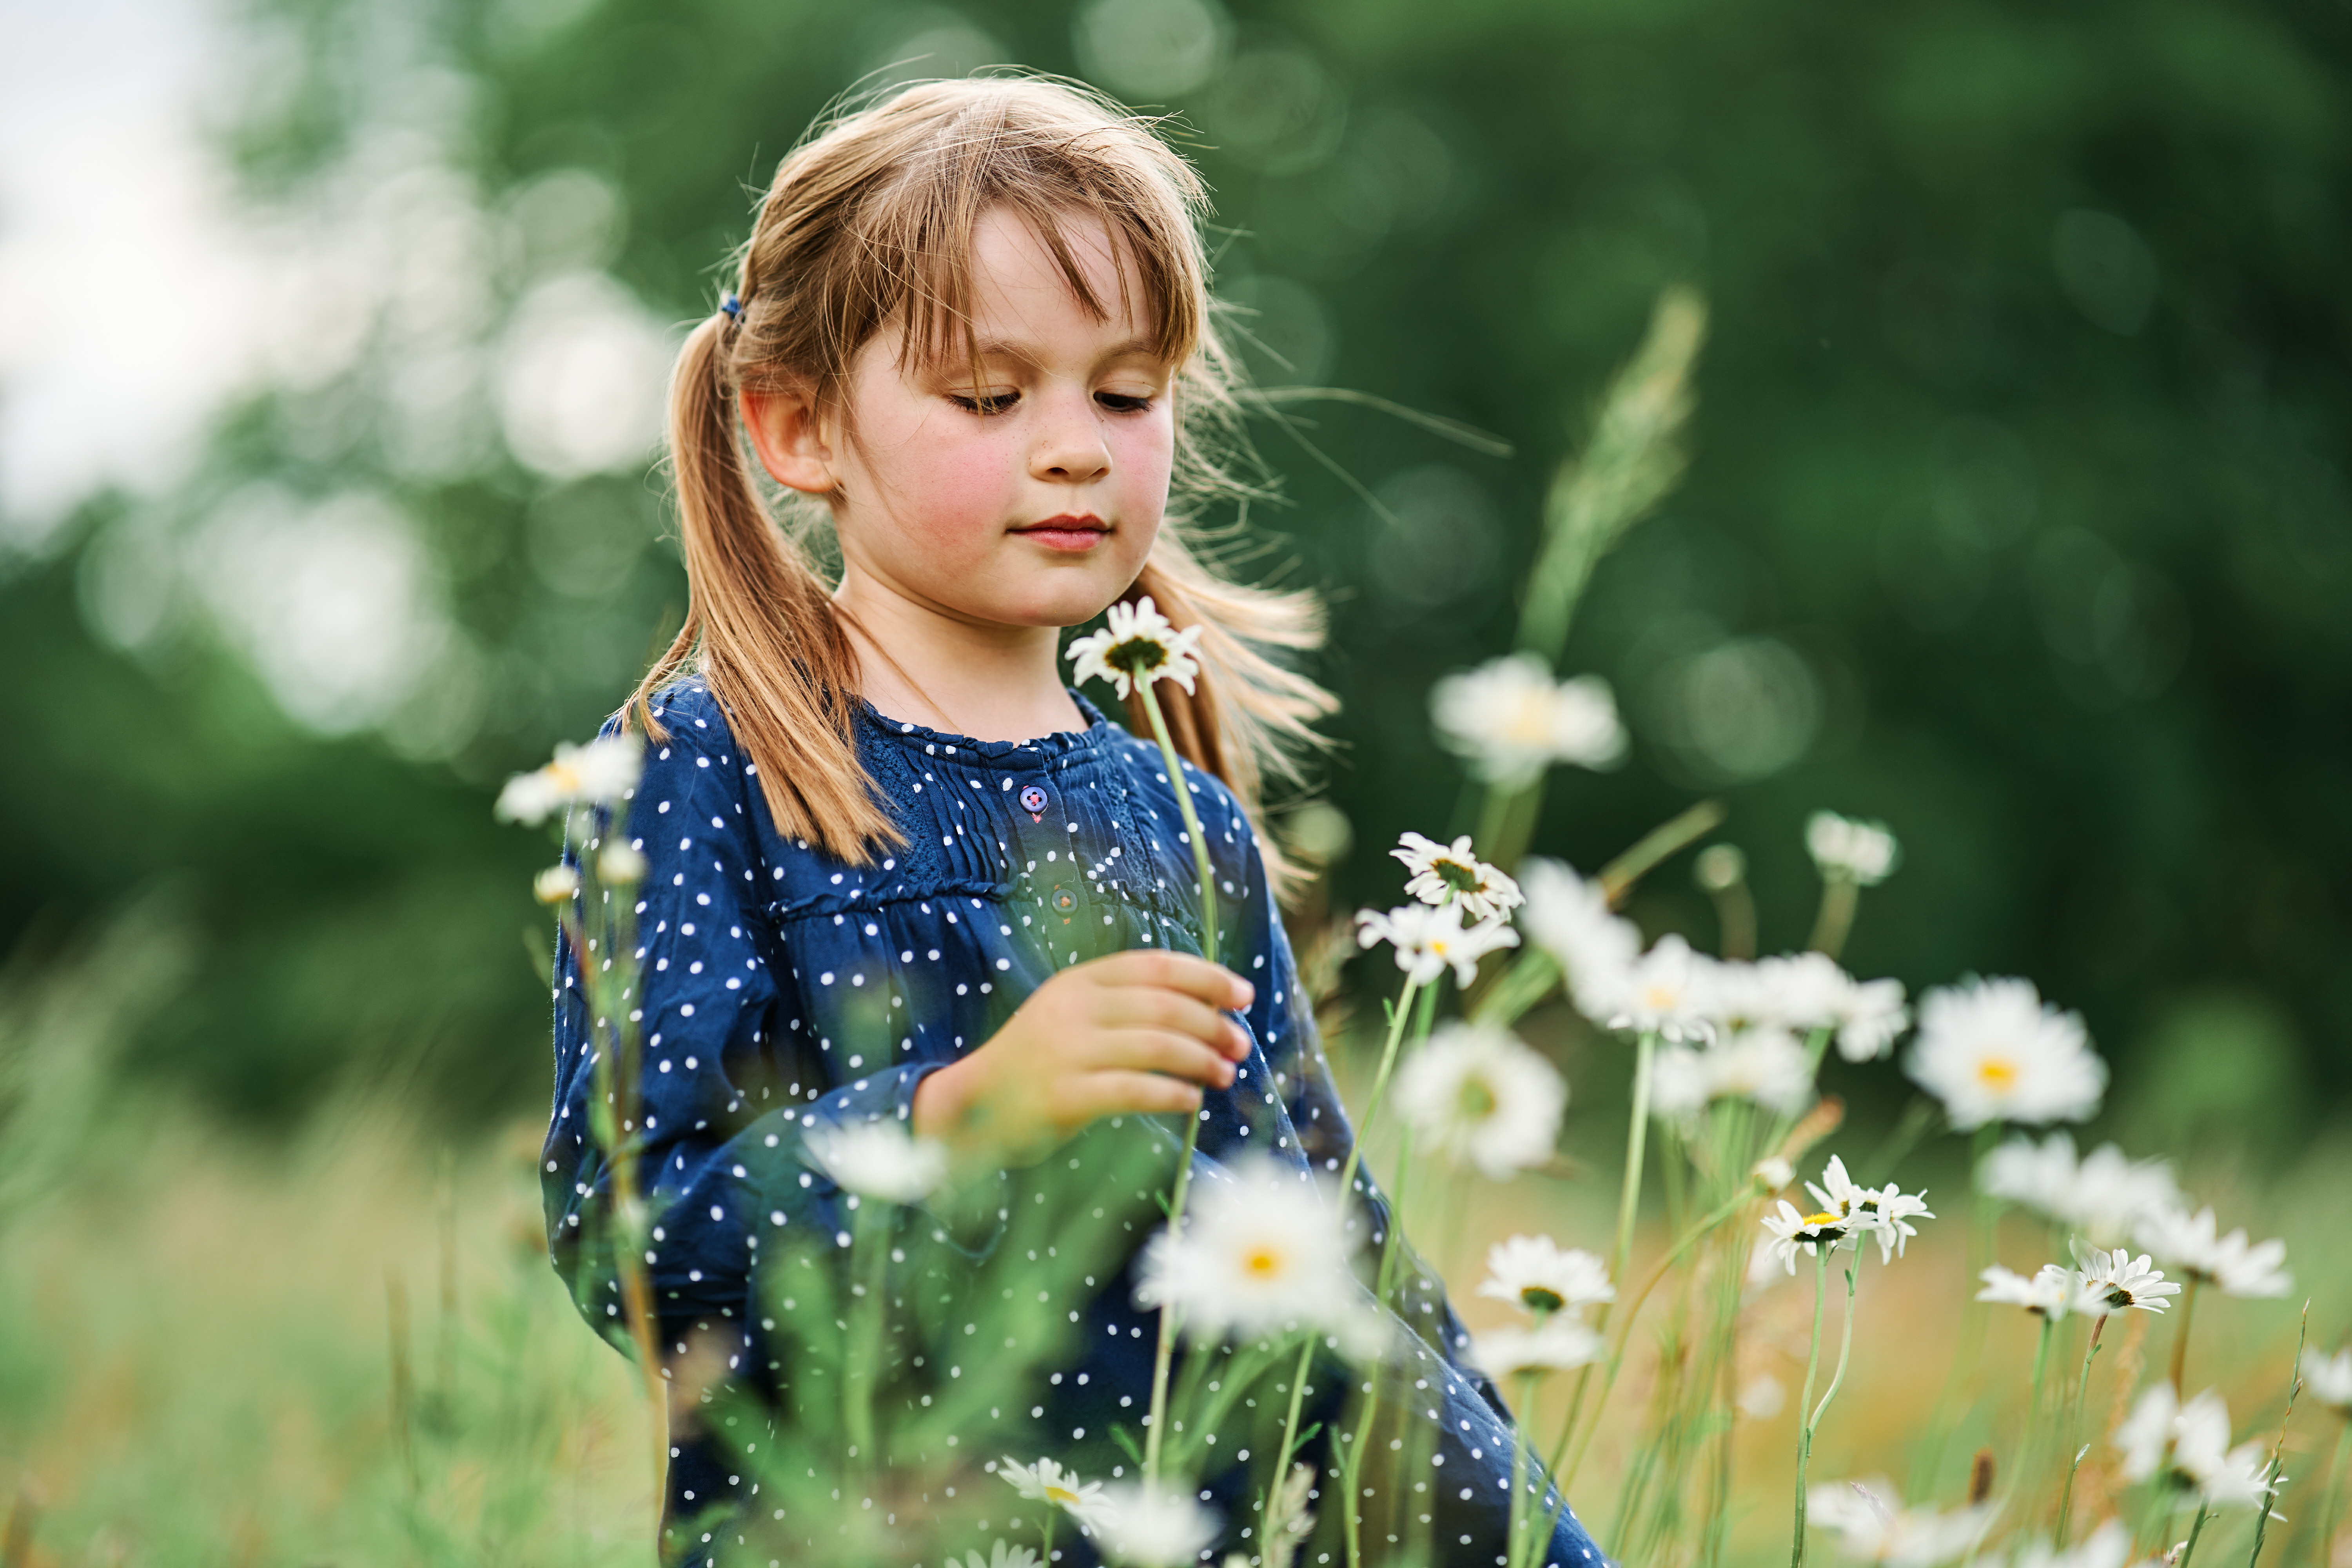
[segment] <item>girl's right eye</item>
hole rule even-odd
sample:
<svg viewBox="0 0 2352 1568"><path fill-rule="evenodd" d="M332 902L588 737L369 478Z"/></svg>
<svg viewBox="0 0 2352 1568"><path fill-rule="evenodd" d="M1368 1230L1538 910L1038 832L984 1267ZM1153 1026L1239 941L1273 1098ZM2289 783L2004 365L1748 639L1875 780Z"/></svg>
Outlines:
<svg viewBox="0 0 2352 1568"><path fill-rule="evenodd" d="M1020 394L1016 391L1003 393L983 393L975 395L948 394L949 401L968 412L984 416L999 414L1010 408L1018 401Z"/></svg>

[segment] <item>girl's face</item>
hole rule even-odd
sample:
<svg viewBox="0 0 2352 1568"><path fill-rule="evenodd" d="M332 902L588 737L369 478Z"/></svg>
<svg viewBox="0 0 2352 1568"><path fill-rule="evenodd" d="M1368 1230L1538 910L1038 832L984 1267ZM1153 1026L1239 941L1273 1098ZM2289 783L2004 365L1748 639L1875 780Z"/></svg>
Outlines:
<svg viewBox="0 0 2352 1568"><path fill-rule="evenodd" d="M845 597L878 589L961 621L1057 629L1097 616L1133 583L1149 555L1167 502L1174 442L1171 366L1155 355L1146 307L1129 268L1125 308L1114 242L1100 224L1070 223L1066 238L1092 289L1115 313L1098 321L1072 294L1046 247L1018 216L994 210L978 220L972 240L975 366L951 355L934 366L899 366L900 328L877 334L852 360L842 416L816 421L837 491L835 519L846 571Z"/></svg>

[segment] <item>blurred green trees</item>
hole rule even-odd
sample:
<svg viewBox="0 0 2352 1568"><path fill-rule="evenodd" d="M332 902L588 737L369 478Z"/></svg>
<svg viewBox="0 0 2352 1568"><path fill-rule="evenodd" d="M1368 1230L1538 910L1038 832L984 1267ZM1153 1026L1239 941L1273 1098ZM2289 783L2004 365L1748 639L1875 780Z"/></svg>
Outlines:
<svg viewBox="0 0 2352 1568"><path fill-rule="evenodd" d="M1340 899L1386 899L1395 831L1444 828L1458 792L1422 700L1435 676L1502 648L1548 477L1664 284L1700 287L1713 317L1685 486L1601 566L1565 662L1613 681L1636 738L1622 772L1559 784L1538 847L1586 865L1704 792L1721 794L1756 871L1767 950L1802 942L1813 889L1799 831L1816 805L1887 819L1906 841L1905 869L1868 898L1850 960L1920 985L1971 967L2023 972L2087 1018L2116 1065L2237 1060L2268 1092L2245 1109L2290 1128L2352 1089L2345 872L2352 742L2338 727L2352 657L2346 230L2352 19L2326 5L1929 4L1903 8L1361 0L825 5L792 0L490 0L409 7L284 0L248 14L249 63L221 134L254 192L316 237L318 288L289 298L286 384L229 416L199 472L158 507L100 499L0 583L11 836L0 847L0 941L49 942L162 878L183 882L195 974L137 1054L238 1107L286 1110L352 1065L427 1081L490 1110L529 1092L545 1051L519 849L488 826L488 790L610 710L683 601L649 448L667 325L708 311L753 195L814 112L852 82L1018 61L1178 109L1219 201L1221 289L1244 310L1263 380L1355 387L1499 433L1520 455L1504 461L1356 407L1286 405L1360 494L1271 423L1259 438L1295 499L1256 567L1330 588L1337 636L1325 671L1347 700L1328 794L1357 825ZM1651 879L1636 914L1712 942L1708 906L1679 865ZM2185 1138L2215 1122L2154 1085L2118 1100ZM402 586L394 616L316 606L351 581ZM365 632L380 657L338 664Z"/></svg>

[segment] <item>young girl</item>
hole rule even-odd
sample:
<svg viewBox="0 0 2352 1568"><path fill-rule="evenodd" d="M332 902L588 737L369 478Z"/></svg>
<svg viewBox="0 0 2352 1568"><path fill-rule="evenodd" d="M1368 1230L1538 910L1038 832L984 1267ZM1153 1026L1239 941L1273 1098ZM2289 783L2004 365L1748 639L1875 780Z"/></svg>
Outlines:
<svg viewBox="0 0 2352 1568"><path fill-rule="evenodd" d="M980 1168L1027 1164L1103 1117L1196 1114L1203 1163L1255 1150L1303 1171L1338 1172L1352 1147L1278 919L1279 868L1255 829L1255 786L1329 700L1270 655L1316 640L1310 602L1224 581L1187 551L1169 503L1237 489L1213 456L1235 404L1209 314L1199 179L1145 124L1057 83L1001 79L919 85L828 125L785 159L761 205L732 294L686 343L673 385L671 435L691 609L625 716L649 737L629 828L643 857L643 1177L653 1208L648 1265L673 1390L669 1521L700 1520L682 1549L706 1554L731 1541L709 1510L749 1500L731 1451L697 1423L715 1380L772 1388L791 1372L765 1352L754 1273L762 1234L833 1234L834 1187L796 1156L810 1129L893 1117ZM1456 1359L1465 1338L1441 1291L1423 1286L1412 1312L1424 1363L1411 1400L1431 1468L1387 1515L1416 1514L1446 1562L1502 1561L1514 1444L1492 1385ZM1158 687L1212 852L1221 951L1200 956L1202 895L1161 755L1063 684L1059 632L1147 595L1176 625L1199 626L1202 671L1192 692ZM1148 1405L1158 1317L1135 1305L1132 1268L1073 1309L1089 1346L1037 1406L1034 1447L1099 1477L1121 1462L1108 1433ZM556 1016L557 1101L544 1166L554 1256L593 1319L614 1300L612 1280L577 1279L610 1179L588 1130L593 1083L578 994L566 990ZM839 547L832 583L764 509L746 449L776 483L815 500ZM1333 1445L1318 1436L1301 1456L1319 1466L1323 1531L1300 1561L1339 1562ZM1202 1480L1229 1507L1225 1546L1249 1551L1239 1475ZM1542 1561L1579 1568L1597 1554L1565 1513ZM1356 1187L1377 1236L1387 1208L1367 1178ZM1332 1431L1341 1378L1309 1415ZM1087 1542L1066 1541L1062 1562L1093 1563Z"/></svg>

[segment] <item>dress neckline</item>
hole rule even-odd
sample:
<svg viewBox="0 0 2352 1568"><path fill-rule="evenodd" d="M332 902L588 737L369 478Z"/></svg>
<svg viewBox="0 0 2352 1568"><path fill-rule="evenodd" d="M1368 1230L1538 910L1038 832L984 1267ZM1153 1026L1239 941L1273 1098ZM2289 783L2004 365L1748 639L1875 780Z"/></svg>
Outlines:
<svg viewBox="0 0 2352 1568"><path fill-rule="evenodd" d="M989 741L941 731L885 714L861 697L858 700L862 719L877 732L903 746L920 748L928 755L943 755L989 762L1024 762L1067 755L1094 748L1123 733L1087 697L1073 688L1065 688L1087 724L1084 730L1065 731L1021 741Z"/></svg>

